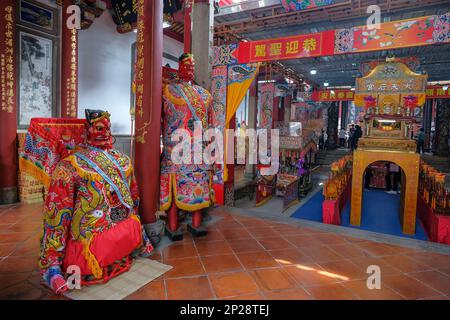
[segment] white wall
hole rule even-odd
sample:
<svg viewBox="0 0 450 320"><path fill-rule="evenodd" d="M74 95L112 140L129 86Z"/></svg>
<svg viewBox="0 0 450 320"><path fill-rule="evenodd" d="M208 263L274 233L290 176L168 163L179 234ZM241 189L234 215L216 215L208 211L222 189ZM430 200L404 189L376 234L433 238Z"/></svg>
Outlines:
<svg viewBox="0 0 450 320"><path fill-rule="evenodd" d="M79 69L78 118L84 118L84 109L89 108L93 109L97 108L108 110L111 114L113 134L130 134L131 126L131 118L129 113L130 105L131 65L131 44L136 41L136 33L132 32L121 34L116 31L116 27L109 12L105 11L88 29L79 32ZM164 36L164 51L178 58L183 50L183 44L171 38ZM163 65L169 63L174 68L178 68L178 64L163 58Z"/></svg>
<svg viewBox="0 0 450 320"><path fill-rule="evenodd" d="M124 34L121 34L116 31L116 26L113 21L109 12L106 11L86 30L79 31L79 100L78 117L84 118L84 111L86 108L97 109L106 109L111 113L112 127L113 134L129 134L131 126L130 109L131 63L131 45L136 39L136 33L132 32Z"/></svg>
<svg viewBox="0 0 450 320"><path fill-rule="evenodd" d="M181 55L183 52L184 47L182 43L176 40L165 35L163 37L163 51L173 56L178 60L178 59ZM168 63L170 64L171 68L178 69L178 62L175 62L164 57L163 58L163 66L164 66Z"/></svg>

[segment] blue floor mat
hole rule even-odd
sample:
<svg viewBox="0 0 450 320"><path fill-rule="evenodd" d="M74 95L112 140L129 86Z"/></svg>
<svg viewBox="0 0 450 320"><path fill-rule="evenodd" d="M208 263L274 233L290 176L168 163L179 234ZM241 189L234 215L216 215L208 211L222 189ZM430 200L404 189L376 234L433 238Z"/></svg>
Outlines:
<svg viewBox="0 0 450 320"><path fill-rule="evenodd" d="M320 190L314 195L305 203L290 216L296 218L309 220L318 222L322 222L322 204L324 200L324 197L321 190Z"/></svg>
<svg viewBox="0 0 450 320"><path fill-rule="evenodd" d="M364 191L362 209L362 215L361 226L357 227L350 225L350 203L348 202L341 214L341 224L342 226L382 233L410 238L422 240L428 240L426 233L419 219L416 220L416 234L413 236L403 234L399 214L400 198L400 194L388 194L382 190L372 189L369 191ZM322 192L317 192L311 199L290 216L294 218L304 219L318 222L322 222L322 203L324 199Z"/></svg>

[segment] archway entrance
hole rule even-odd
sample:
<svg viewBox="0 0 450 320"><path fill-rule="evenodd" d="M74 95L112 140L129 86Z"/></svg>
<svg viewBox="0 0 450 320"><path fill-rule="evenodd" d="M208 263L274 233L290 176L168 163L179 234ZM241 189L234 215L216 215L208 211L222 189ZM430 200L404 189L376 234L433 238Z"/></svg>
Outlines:
<svg viewBox="0 0 450 320"><path fill-rule="evenodd" d="M415 234L417 197L419 172L419 163L420 159L419 155L414 153L379 150L356 150L353 155L353 168L352 189L351 210L350 223L355 226L361 226L361 218L364 181L364 174L368 166L378 161L389 162L397 164L402 170L400 185L401 185L400 210L400 217L403 233L412 235Z"/></svg>
<svg viewBox="0 0 450 320"><path fill-rule="evenodd" d="M363 180L363 188L361 224L361 228L389 234L402 234L402 203L404 192L403 188L406 182L404 171L398 164L386 161L377 161L368 165L364 171Z"/></svg>

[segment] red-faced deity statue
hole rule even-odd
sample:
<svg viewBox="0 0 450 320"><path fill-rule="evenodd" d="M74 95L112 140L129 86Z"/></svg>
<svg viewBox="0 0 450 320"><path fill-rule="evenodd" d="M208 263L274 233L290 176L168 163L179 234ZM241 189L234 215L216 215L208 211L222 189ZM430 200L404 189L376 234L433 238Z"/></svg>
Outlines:
<svg viewBox="0 0 450 320"><path fill-rule="evenodd" d="M86 124L86 134L87 144L94 147L102 149L109 149L113 148L113 141L111 131L110 115L108 112L100 110L92 110L86 109L85 111L87 123Z"/></svg>
<svg viewBox="0 0 450 320"><path fill-rule="evenodd" d="M194 78L195 63L193 55L188 53L185 53L179 57L179 78L184 81L187 82L191 82L195 79Z"/></svg>

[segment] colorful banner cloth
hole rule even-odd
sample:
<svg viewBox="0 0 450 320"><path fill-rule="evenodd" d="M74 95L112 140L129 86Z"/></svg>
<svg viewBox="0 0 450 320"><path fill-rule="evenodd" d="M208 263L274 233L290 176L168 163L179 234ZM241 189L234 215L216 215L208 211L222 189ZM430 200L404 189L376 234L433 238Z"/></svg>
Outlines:
<svg viewBox="0 0 450 320"><path fill-rule="evenodd" d="M228 65L237 64L238 62L237 52L238 44L231 44L227 45L217 46L213 47L213 66Z"/></svg>
<svg viewBox="0 0 450 320"><path fill-rule="evenodd" d="M238 108L249 88L255 77L258 73L259 67L259 63L252 64L244 64L229 66L228 69L227 99L226 126L227 126L236 112Z"/></svg>
<svg viewBox="0 0 450 320"><path fill-rule="evenodd" d="M259 118L258 125L258 129L265 129L270 130L272 127L272 119L273 105L274 89L275 91L274 83L266 83L259 86L258 103L258 107L259 111L258 112Z"/></svg>
<svg viewBox="0 0 450 320"><path fill-rule="evenodd" d="M347 29L330 30L311 34L244 42L214 48L214 61L213 65L255 62L323 56L360 52L377 51L391 49L429 45L450 42L450 12L442 15L436 15L398 21L381 23L379 29L370 29L366 26L360 26Z"/></svg>
<svg viewBox="0 0 450 320"><path fill-rule="evenodd" d="M32 118L28 130L24 147L24 151L20 155L20 169L40 180L47 186L50 184L50 178L59 161L69 155L74 150L76 146L82 143L84 139L84 129L85 119L47 118Z"/></svg>
<svg viewBox="0 0 450 320"><path fill-rule="evenodd" d="M254 79L258 72L260 64L258 63L253 63L249 64L242 64L230 66L228 67L228 71L226 103L226 114L225 129L229 129L229 125ZM226 140L226 134L225 136L225 143L224 162L227 163L226 156L227 158L227 151L228 144ZM228 181L228 173L226 165L224 168L224 181Z"/></svg>
<svg viewBox="0 0 450 320"><path fill-rule="evenodd" d="M443 15L436 15L416 18L398 21L388 22L380 24L380 29L370 29L366 26L355 27L348 29L341 29L335 30L335 48L334 53L337 54L382 50L406 47L429 45L439 43L450 42L450 13Z"/></svg>
<svg viewBox="0 0 450 320"><path fill-rule="evenodd" d="M224 132L225 126L226 107L227 93L227 78L228 74L227 70L227 66L217 66L213 67L212 74L212 79L211 92L213 99L212 107L213 109L211 121L212 127L218 129L222 132ZM219 164L214 164L215 168L214 172L215 172L213 179L214 179L214 183L223 183L223 166Z"/></svg>
<svg viewBox="0 0 450 320"><path fill-rule="evenodd" d="M287 12L292 11L298 11L316 8L318 7L322 7L330 5L334 3L334 0L281 0L281 3Z"/></svg>

